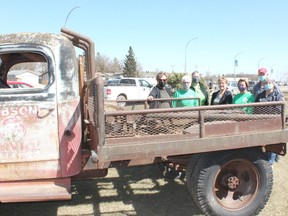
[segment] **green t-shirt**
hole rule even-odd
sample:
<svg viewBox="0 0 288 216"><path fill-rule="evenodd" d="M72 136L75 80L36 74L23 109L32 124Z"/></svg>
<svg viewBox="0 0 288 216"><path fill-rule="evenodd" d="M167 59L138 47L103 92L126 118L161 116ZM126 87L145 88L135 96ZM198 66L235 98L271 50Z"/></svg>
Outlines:
<svg viewBox="0 0 288 216"><path fill-rule="evenodd" d="M233 99L232 103L235 104L244 104L251 103L255 102L255 99L252 93L251 92L248 92L244 93L239 93L234 96ZM242 107L244 108L240 108L245 111L245 113L249 114L253 113L253 107Z"/></svg>
<svg viewBox="0 0 288 216"><path fill-rule="evenodd" d="M182 100L172 101L172 107L187 107L198 106L198 100L196 99L193 99L189 100ZM186 91L182 89L178 89L174 94L174 98L183 98L196 97L196 96L195 92L191 89L189 89Z"/></svg>

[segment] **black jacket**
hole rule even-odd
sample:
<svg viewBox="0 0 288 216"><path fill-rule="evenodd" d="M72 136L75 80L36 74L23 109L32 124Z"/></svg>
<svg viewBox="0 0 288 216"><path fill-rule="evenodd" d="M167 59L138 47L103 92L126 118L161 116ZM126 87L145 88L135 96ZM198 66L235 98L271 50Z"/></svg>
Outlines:
<svg viewBox="0 0 288 216"><path fill-rule="evenodd" d="M232 93L228 90L226 90L222 96L219 102L219 104L232 104L232 100L233 98ZM220 91L220 90L217 91L212 94L211 103L211 105L214 105L214 101L217 95Z"/></svg>

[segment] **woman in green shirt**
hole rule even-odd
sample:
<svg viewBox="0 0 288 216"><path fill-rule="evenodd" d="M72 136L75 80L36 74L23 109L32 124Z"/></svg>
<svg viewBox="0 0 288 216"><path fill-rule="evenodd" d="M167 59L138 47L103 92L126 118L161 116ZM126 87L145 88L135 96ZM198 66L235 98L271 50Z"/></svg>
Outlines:
<svg viewBox="0 0 288 216"><path fill-rule="evenodd" d="M247 90L248 88L248 83L246 79L239 79L238 84L238 88L240 92L241 93L236 94L233 98L232 104L244 104L251 103L255 102L255 99L252 93ZM244 112L248 114L252 114L253 112L253 107L242 107L244 108L240 108L245 111Z"/></svg>

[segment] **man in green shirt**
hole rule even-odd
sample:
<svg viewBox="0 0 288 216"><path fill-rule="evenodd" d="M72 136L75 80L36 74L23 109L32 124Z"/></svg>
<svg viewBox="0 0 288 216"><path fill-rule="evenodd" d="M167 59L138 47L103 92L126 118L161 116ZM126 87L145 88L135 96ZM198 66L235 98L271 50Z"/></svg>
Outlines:
<svg viewBox="0 0 288 216"><path fill-rule="evenodd" d="M190 90L191 80L190 76L184 75L181 80L182 87L175 92L174 94L174 98L194 98L196 99L182 100L178 100L172 101L172 106L173 108L178 107L187 107L198 106L198 99L195 98L197 97L195 93L191 88Z"/></svg>
<svg viewBox="0 0 288 216"><path fill-rule="evenodd" d="M194 71L192 74L192 83L190 88L195 92L197 97L199 97L201 102L200 104L203 105L209 105L209 102L208 93L205 87L201 81L200 80L200 75L198 71Z"/></svg>

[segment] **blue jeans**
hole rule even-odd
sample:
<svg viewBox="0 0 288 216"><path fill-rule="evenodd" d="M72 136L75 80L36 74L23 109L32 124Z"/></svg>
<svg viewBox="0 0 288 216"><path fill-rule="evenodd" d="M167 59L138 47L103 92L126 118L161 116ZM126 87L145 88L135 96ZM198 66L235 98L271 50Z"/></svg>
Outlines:
<svg viewBox="0 0 288 216"><path fill-rule="evenodd" d="M273 165L273 164L276 160L276 158L277 154L272 152L269 152L268 154L269 164L272 165Z"/></svg>

